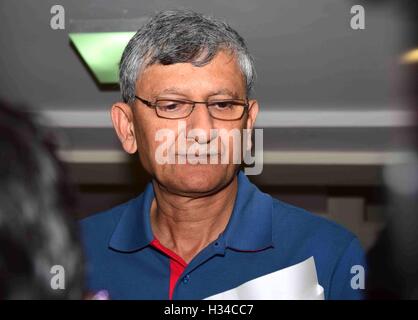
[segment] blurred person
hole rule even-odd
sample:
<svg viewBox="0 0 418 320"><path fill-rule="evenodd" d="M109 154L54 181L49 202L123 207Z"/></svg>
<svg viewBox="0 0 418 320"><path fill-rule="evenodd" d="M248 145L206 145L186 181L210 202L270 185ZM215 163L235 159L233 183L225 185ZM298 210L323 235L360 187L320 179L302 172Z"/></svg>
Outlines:
<svg viewBox="0 0 418 320"><path fill-rule="evenodd" d="M369 267L369 274L367 286L367 295L369 299L418 299L418 213L418 138L418 125L415 121L415 131L411 139L411 151L400 163L388 165L384 169L385 194L386 198L384 214L386 219L386 227L381 233L375 245L369 252L367 256ZM413 77L409 79L414 85L413 93L414 97L414 107L415 119L418 119L417 105L418 97L416 88L418 83L418 66L409 67L414 72Z"/></svg>
<svg viewBox="0 0 418 320"><path fill-rule="evenodd" d="M82 252L78 237L77 226L70 211L73 207L74 199L62 163L57 159L54 139L50 132L40 125L40 120L20 105L12 106L0 100L0 271L0 299L82 299L84 281ZM62 273L61 283L58 288L53 282L59 268Z"/></svg>
<svg viewBox="0 0 418 320"><path fill-rule="evenodd" d="M188 158L195 153L183 150L175 144L182 142L180 132L175 138L175 143L170 144L180 159L188 161L162 164L156 159L160 145L156 138L162 129L176 133L180 122L184 124L187 147L196 143L206 148L219 138L211 129L238 130L253 129L259 108L257 100L250 97L255 78L254 63L243 38L225 22L187 10L161 11L139 29L125 48L120 65L120 82L123 101L115 103L111 110L113 125L125 151L130 154L138 152L140 162L153 179L142 194L128 202L104 212L85 218L81 223L88 266L88 287L92 290L107 289L112 299L200 299L227 296L239 299L362 299L362 288L353 285L352 267L365 269L364 254L357 238L339 225L276 199L260 191L244 174L237 163L192 163ZM296 288L308 286L311 273L323 291L309 296L308 291L295 293ZM209 148L209 153L201 152L206 159L215 152L215 156L234 151ZM205 132L204 138L196 138L192 133L195 128ZM287 281L288 291L277 293ZM285 281L277 282L281 274L286 274ZM304 272L296 273L303 264Z"/></svg>
<svg viewBox="0 0 418 320"><path fill-rule="evenodd" d="M414 115L414 126L410 138L410 152L400 163L388 165L384 169L385 194L386 198L384 214L386 219L386 227L381 233L375 245L368 254L367 258L370 270L367 286L367 295L369 299L418 299L418 213L418 91L418 62L406 65L408 75L406 84L408 89L409 102Z"/></svg>
<svg viewBox="0 0 418 320"><path fill-rule="evenodd" d="M368 253L367 258L369 269L366 288L368 299L418 299L418 214L418 81L418 59L409 59L405 61L405 52L400 62L398 69L404 76L401 86L407 109L411 111L414 123L407 139L410 149L407 155L397 163L385 166L383 173L385 188L384 194L385 202L384 212L386 225L380 234L375 244ZM383 5L395 5L392 7L401 10L405 23L405 29L407 36L403 45L404 50L411 52L418 49L418 2L414 0L401 0L397 1L391 0L376 0L370 4Z"/></svg>

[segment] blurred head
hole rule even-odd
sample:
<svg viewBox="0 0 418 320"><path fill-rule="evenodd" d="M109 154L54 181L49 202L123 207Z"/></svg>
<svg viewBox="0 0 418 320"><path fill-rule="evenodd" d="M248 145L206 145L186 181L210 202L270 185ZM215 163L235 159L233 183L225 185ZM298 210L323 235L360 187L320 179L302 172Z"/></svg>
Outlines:
<svg viewBox="0 0 418 320"><path fill-rule="evenodd" d="M78 299L82 297L82 286L83 280L81 251L78 241L75 222L70 215L69 211L73 202L70 189L61 164L56 157L52 138L35 120L27 111L17 107L12 107L0 101L0 267L0 299ZM56 265L62 266L65 273L65 289L51 289L52 276L51 268Z"/></svg>
<svg viewBox="0 0 418 320"><path fill-rule="evenodd" d="M221 131L225 133L240 132L245 128L252 129L258 112L258 102L249 98L254 82L254 68L252 59L241 36L226 23L191 11L166 11L158 14L142 27L130 41L123 54L120 67L120 82L123 101L112 105L112 119L119 138L126 152L131 153L138 151L143 166L159 183L172 192L189 195L195 194L202 195L209 194L220 189L232 180L240 164L233 161L233 153L241 153L233 143L232 135L222 140ZM175 154L175 163L160 164L157 158L159 149L165 142L168 152ZM174 134L174 139L157 140L162 128ZM188 156L193 153L207 159L206 164L202 160L192 164ZM222 161L221 156L229 155L229 161ZM197 152L196 146L204 147Z"/></svg>

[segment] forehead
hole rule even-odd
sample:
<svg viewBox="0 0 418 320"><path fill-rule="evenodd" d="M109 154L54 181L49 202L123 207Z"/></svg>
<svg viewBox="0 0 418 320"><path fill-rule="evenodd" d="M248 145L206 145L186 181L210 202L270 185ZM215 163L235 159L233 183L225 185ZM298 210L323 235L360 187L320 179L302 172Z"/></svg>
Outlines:
<svg viewBox="0 0 418 320"><path fill-rule="evenodd" d="M206 95L211 95L218 94L234 96L242 96L245 92L245 80L235 56L225 51L220 51L215 56L208 64L198 67L190 63L179 63L168 65L155 64L148 67L139 75L136 85L137 93L150 95L169 94L180 94L190 96L199 94Z"/></svg>

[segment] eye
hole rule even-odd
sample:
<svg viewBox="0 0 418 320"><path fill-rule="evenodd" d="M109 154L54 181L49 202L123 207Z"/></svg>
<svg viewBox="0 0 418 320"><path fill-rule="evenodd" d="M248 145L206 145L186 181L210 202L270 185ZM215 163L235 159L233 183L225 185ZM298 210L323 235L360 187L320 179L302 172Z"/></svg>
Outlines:
<svg viewBox="0 0 418 320"><path fill-rule="evenodd" d="M163 111L165 111L170 112L180 110L183 105L182 103L174 101L160 101L157 106L159 106L157 107Z"/></svg>
<svg viewBox="0 0 418 320"><path fill-rule="evenodd" d="M222 110L232 109L234 106L233 101L219 101L221 102L217 102L211 103L211 106L213 106L217 109Z"/></svg>
<svg viewBox="0 0 418 320"><path fill-rule="evenodd" d="M165 108L165 109L169 111L174 110L178 108L178 104L170 104L163 107Z"/></svg>

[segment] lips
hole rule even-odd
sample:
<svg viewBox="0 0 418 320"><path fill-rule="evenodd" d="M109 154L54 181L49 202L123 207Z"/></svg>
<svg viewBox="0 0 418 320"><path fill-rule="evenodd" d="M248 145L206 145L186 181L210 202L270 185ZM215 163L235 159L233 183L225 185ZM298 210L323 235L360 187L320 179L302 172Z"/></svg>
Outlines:
<svg viewBox="0 0 418 320"><path fill-rule="evenodd" d="M182 150L181 149L175 154L183 157L204 157L217 156L222 154L222 150L217 150L220 148L215 148L208 146L207 147L202 145L203 146L197 147L199 148L194 148L191 146Z"/></svg>
<svg viewBox="0 0 418 320"><path fill-rule="evenodd" d="M177 153L176 155L182 156L185 157L192 157L209 156L216 156L221 154L219 152L213 153L201 153L195 152L197 153Z"/></svg>

